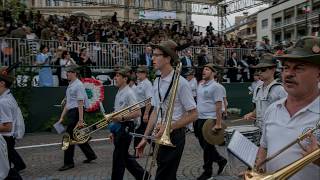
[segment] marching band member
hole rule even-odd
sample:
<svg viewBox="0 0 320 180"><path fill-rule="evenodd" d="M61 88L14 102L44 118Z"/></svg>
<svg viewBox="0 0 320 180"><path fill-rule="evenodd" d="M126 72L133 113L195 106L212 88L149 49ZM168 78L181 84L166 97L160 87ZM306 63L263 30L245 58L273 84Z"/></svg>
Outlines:
<svg viewBox="0 0 320 180"><path fill-rule="evenodd" d="M202 129L204 124L207 120L211 120L215 119L216 121L212 131L221 131L222 125L221 126L222 120L222 113L223 91L216 81L215 83L214 77L217 72L213 64L205 64L202 75L203 81L199 85L197 91L197 109L199 113L198 115L198 119L195 123L195 134L198 139L201 146L204 151L203 154L204 165L203 166L204 172L196 179L200 180L204 180L208 179L212 177L212 166L213 162L217 163L219 167L217 174L221 174L226 166L227 160L219 154L214 145L208 143L204 138L202 133Z"/></svg>
<svg viewBox="0 0 320 180"><path fill-rule="evenodd" d="M71 65L66 67L67 77L69 81L69 85L66 92L66 103L60 117L59 123L63 123L65 115L67 115L69 122L66 131L70 136L71 139L73 139L73 131L75 127L84 127L84 109L88 102L87 93L86 95L85 89L82 83L77 76L80 70L78 65ZM68 149L64 151L64 165L58 171L64 171L69 169L74 168L74 158L73 160L74 155L75 145L70 145ZM90 146L88 142L79 145L80 148L85 155L87 159L82 162L84 163L89 163L93 160L97 159L96 155Z"/></svg>
<svg viewBox="0 0 320 180"><path fill-rule="evenodd" d="M277 82L274 78L275 70L276 72L276 65L273 61L272 58L273 58L272 54L266 54L262 55L261 59L259 64L255 66L256 71L259 73L260 78L263 82L263 84L258 85L254 91L253 98L253 103L255 103L255 110L245 115L244 118L246 120L256 120L255 123L261 130L263 126L263 119L264 113L268 106L274 102L287 96L287 94L281 84Z"/></svg>
<svg viewBox="0 0 320 180"><path fill-rule="evenodd" d="M15 99L11 93L10 87L14 81L14 77L7 74L7 68L0 68L0 133L6 141L8 153L9 162L9 166L14 165L14 169L18 172L26 168L24 161L15 149L15 144L16 138L23 138L17 136L18 134L17 132L21 130L21 127L24 134L24 126L20 127L19 124L24 119L18 119L22 117L20 109ZM17 116L20 114L21 116Z"/></svg>
<svg viewBox="0 0 320 180"><path fill-rule="evenodd" d="M188 82L189 85L191 89L194 100L196 101L196 96L198 83L194 75L195 75L194 69L189 69L189 70L185 72L183 76L185 77ZM186 130L193 132L194 132L193 123L189 123L191 124L188 124L187 128L189 128Z"/></svg>
<svg viewBox="0 0 320 180"><path fill-rule="evenodd" d="M10 168L9 163L8 155L7 146L6 142L2 135L0 133L0 163L1 161L0 166L0 170L1 168L0 175L0 179L4 179L8 176Z"/></svg>
<svg viewBox="0 0 320 180"><path fill-rule="evenodd" d="M134 131L134 120L142 115L140 110L131 113L124 116L117 116L113 118L114 127L116 123L120 128L109 128L112 129L118 129L116 130L111 130L114 146L112 167L112 171L111 180L122 180L125 172L125 168L138 180L143 180L144 170L137 162L128 152L132 137L129 133ZM116 85L119 89L116 95L115 99L114 110L118 111L125 108L138 102L134 93L132 89L128 86L129 80L129 74L127 70L123 69L119 69L116 73L115 79Z"/></svg>
<svg viewBox="0 0 320 180"><path fill-rule="evenodd" d="M257 162L258 165L268 157L281 149L289 142L296 140L299 136L310 128L314 128L319 121L320 113L320 91L317 86L320 80L320 37L305 37L297 42L295 46L287 50L287 54L276 57L281 60L283 65L282 78L284 88L288 94L287 97L275 102L267 108L264 117L264 126L256 163ZM276 171L319 148L319 140L312 134L310 141L303 141L299 144L295 144L275 158L266 163L266 173ZM313 179L320 179L320 157L316 161L304 167L290 178L290 180Z"/></svg>
<svg viewBox="0 0 320 180"><path fill-rule="evenodd" d="M142 66L138 67L136 75L137 75L138 84L137 85L134 89L137 99L138 103L139 102L150 97L152 97L152 84L147 77L148 70L146 66ZM142 115L140 119L140 126L136 129L136 133L140 134L144 134L148 121L151 108L151 105L147 105L146 107L141 108L141 113ZM138 145L142 138L136 137L134 139L134 148Z"/></svg>
<svg viewBox="0 0 320 180"><path fill-rule="evenodd" d="M176 175L183 151L185 143L185 126L193 122L197 116L196 104L193 98L191 90L186 79L180 76L176 97L174 101L174 106L170 136L172 143L177 147L172 147L160 145L157 157L157 168L155 180L172 180L176 179ZM157 138L161 137L165 128L165 124L160 124L161 119L165 117L165 113L168 107L167 101L170 93L173 82L174 72L172 65L179 57L176 53L177 44L171 40L163 41L158 45L154 45L153 56L154 69L161 71L161 77L157 78L154 83L153 88L152 104L154 108L150 118L144 135L150 135L153 130L153 126L158 122L156 129L158 130L155 136ZM148 141L143 137L137 148L137 155L142 156L144 148L147 142ZM157 113L157 109L160 108L158 116Z"/></svg>

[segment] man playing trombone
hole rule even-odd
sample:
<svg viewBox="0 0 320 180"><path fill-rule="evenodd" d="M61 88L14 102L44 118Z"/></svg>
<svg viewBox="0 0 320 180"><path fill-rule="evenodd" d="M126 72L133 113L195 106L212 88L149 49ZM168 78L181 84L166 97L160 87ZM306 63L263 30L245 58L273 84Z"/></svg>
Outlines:
<svg viewBox="0 0 320 180"><path fill-rule="evenodd" d="M132 138L129 132L134 132L134 120L142 115L140 109L139 110L131 112L125 115L121 115L115 116L112 120L114 123L109 126L112 135L114 146L112 167L112 171L111 180L122 180L125 172L125 168L138 180L143 180L144 171L142 167L138 164L134 157L130 156L128 151ZM114 110L119 111L129 106L137 103L136 97L132 89L128 86L129 80L129 72L124 69L119 69L116 73L115 79L116 85L119 89L116 95L115 99Z"/></svg>
<svg viewBox="0 0 320 180"><path fill-rule="evenodd" d="M282 99L269 106L265 113L264 120L264 126L260 146L257 157L257 164L260 168L264 168L261 163L284 147L289 142L293 141L308 129L315 128L320 119L320 91L318 85L320 78L320 37L305 37L297 42L295 46L287 50L287 53L276 58L281 60L283 64L282 78L284 88L288 94L287 98ZM311 134L311 141L302 141L299 145L295 144L279 155L266 163L266 172L271 173L293 162L314 151L319 147L315 137ZM319 157L311 164L299 165L304 167L292 176L289 180L314 179L320 179ZM291 172L295 172L294 169L290 169Z"/></svg>
<svg viewBox="0 0 320 180"><path fill-rule="evenodd" d="M170 132L171 142L176 147L172 147L161 145L159 145L158 154L154 154L156 158L157 162L156 180L176 180L176 175L183 151L185 143L185 126L196 120L197 116L196 104L193 98L191 89L186 79L185 79L179 75L180 79L177 88L176 97L173 104L168 104L169 96L173 93L171 89L174 79L175 72L172 66L179 58L176 53L177 45L173 40L162 41L159 45L154 45L153 56L154 69L161 71L161 77L157 78L154 83L153 88L152 105L155 106L150 118L144 135L150 136L156 124L155 138L161 137L165 129L165 122L161 123L161 121L166 119L165 115L167 110L174 107L173 112L173 116L168 118L172 118L172 122ZM142 156L147 139L143 138L137 147L137 156Z"/></svg>

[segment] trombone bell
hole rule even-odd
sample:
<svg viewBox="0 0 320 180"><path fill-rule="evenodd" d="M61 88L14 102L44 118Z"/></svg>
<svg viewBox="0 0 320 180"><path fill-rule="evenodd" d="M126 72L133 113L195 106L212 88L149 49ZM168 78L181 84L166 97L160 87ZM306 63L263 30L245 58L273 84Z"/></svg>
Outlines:
<svg viewBox="0 0 320 180"><path fill-rule="evenodd" d="M170 137L170 127L169 127L167 128L166 128L163 134L160 139L156 140L156 141L155 143L166 146L174 147L176 146L172 144Z"/></svg>

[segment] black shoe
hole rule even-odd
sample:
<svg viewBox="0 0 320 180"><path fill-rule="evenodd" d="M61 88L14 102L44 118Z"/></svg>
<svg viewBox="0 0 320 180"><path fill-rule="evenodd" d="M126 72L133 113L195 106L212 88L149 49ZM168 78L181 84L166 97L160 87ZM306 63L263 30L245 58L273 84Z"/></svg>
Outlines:
<svg viewBox="0 0 320 180"><path fill-rule="evenodd" d="M65 165L60 168L59 167L59 171L63 171L74 168L74 164L68 164L70 165Z"/></svg>
<svg viewBox="0 0 320 180"><path fill-rule="evenodd" d="M199 180L206 180L212 177L212 175L208 173L204 172L196 179Z"/></svg>
<svg viewBox="0 0 320 180"><path fill-rule="evenodd" d="M84 163L89 163L94 160L98 158L96 156L93 158L87 159L82 162Z"/></svg>
<svg viewBox="0 0 320 180"><path fill-rule="evenodd" d="M218 164L219 168L217 174L218 175L222 173L225 169L227 164L227 160L225 159L224 159L218 162Z"/></svg>

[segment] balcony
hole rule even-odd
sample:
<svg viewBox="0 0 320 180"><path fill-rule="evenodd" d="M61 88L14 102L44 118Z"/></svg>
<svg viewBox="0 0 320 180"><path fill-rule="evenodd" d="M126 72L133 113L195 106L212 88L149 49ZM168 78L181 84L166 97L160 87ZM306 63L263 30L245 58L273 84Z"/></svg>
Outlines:
<svg viewBox="0 0 320 180"><path fill-rule="evenodd" d="M281 21L279 22L274 22L272 26L274 28L278 28L282 26L282 22Z"/></svg>
<svg viewBox="0 0 320 180"><path fill-rule="evenodd" d="M288 25L292 23L293 23L293 18L291 17L289 18L284 19L283 25Z"/></svg>

